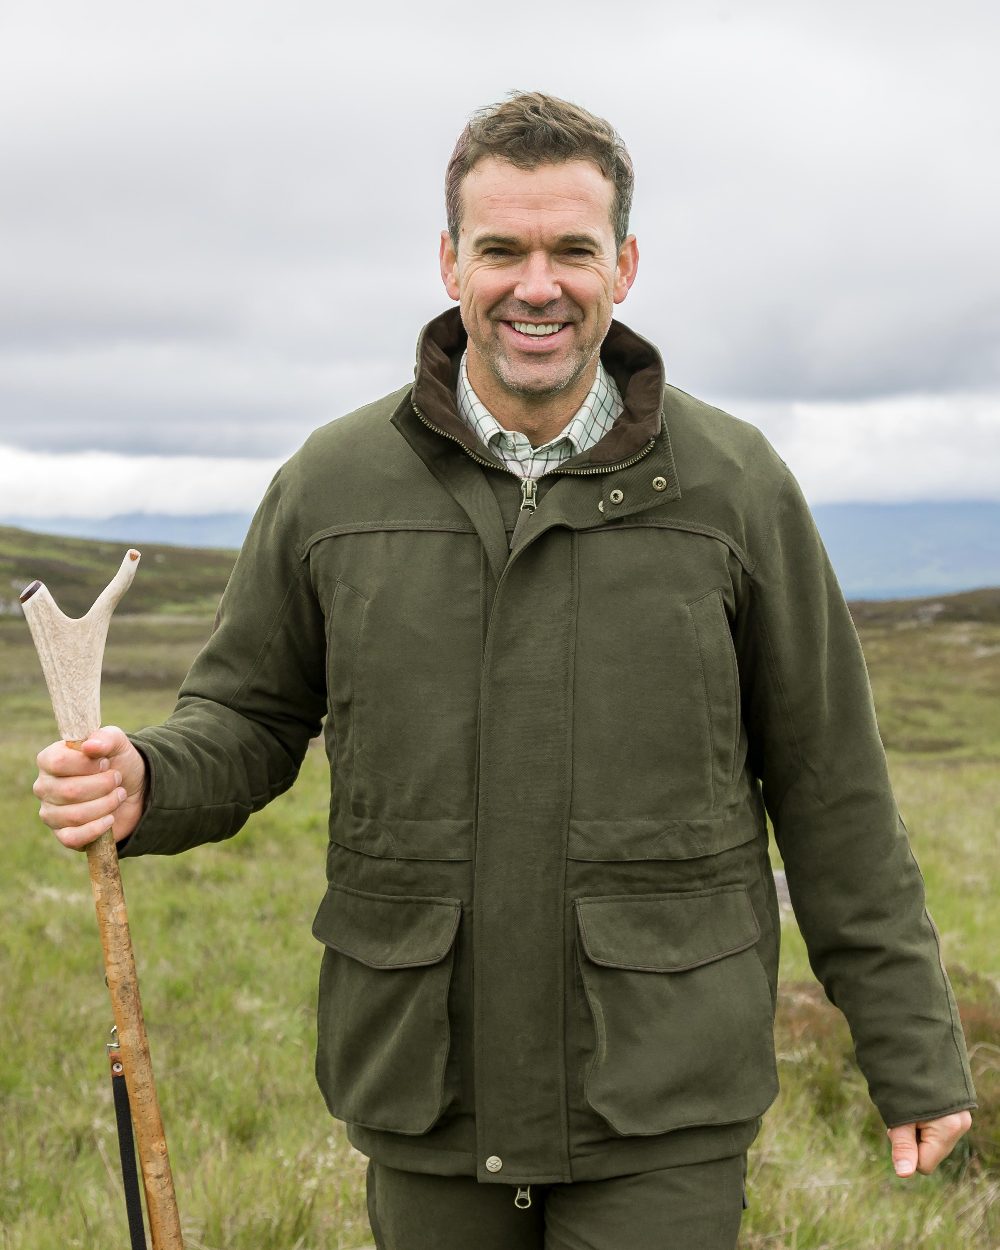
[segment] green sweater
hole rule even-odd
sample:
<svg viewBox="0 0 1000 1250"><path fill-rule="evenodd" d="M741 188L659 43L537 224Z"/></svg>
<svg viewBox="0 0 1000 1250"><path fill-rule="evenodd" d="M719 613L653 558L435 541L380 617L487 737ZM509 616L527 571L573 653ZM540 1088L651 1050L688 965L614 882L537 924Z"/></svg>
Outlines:
<svg viewBox="0 0 1000 1250"><path fill-rule="evenodd" d="M520 513L520 486L457 417L454 381L465 335L454 309L423 331L415 383L317 431L272 481L223 596L217 629L191 669L170 720L133 736L151 766L149 809L122 854L169 853L233 835L251 813L292 784L309 740L323 728L331 775L328 881L313 928L322 945L317 1076L327 1102L360 1150L389 1165L510 1184L591 1179L737 1153L750 1144L777 1089L772 1030L780 930L764 813L769 813L814 971L849 1023L872 1097L889 1126L975 1105L964 1044L919 874L895 806L858 639L806 505L791 475L758 431L666 384L653 346L615 322L601 351L626 407L606 437L538 481L538 509Z"/></svg>

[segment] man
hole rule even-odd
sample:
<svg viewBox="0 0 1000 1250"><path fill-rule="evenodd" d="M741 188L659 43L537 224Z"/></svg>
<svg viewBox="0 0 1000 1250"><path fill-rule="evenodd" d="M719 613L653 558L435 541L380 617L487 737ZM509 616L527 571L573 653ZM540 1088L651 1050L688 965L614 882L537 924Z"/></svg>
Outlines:
<svg viewBox="0 0 1000 1250"><path fill-rule="evenodd" d="M445 289L459 304L423 330L414 383L316 432L272 481L237 563L212 638L187 677L170 720L131 736L106 727L76 754L54 744L39 755L41 815L66 845L80 847L113 823L122 854L171 853L234 834L250 813L289 786L324 716L332 786L327 887L313 929L325 948L320 983L317 1076L328 1104L369 1158L369 1208L377 1244L385 1250L732 1248L740 1221L746 1153L777 1090L772 1033L780 929L764 819L769 812L810 958L830 997L845 1012L900 1175L931 1171L969 1126L974 1097L957 1014L889 782L858 640L804 502L789 472L757 431L665 384L659 352L611 317L636 278L638 247L628 228L632 165L609 124L553 97L524 93L477 114L460 138L447 173L448 219L439 254Z"/></svg>

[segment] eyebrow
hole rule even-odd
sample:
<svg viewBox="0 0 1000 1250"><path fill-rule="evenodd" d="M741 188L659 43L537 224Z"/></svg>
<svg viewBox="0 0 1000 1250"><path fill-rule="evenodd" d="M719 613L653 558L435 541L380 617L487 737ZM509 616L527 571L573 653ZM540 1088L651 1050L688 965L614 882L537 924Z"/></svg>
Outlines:
<svg viewBox="0 0 1000 1250"><path fill-rule="evenodd" d="M521 246L522 240L515 236L490 233L474 238L472 245L475 250L481 250L486 247L493 246L501 246L513 248ZM596 251L600 250L600 242L594 237L585 233L562 234L556 241L556 246L565 246L584 245Z"/></svg>

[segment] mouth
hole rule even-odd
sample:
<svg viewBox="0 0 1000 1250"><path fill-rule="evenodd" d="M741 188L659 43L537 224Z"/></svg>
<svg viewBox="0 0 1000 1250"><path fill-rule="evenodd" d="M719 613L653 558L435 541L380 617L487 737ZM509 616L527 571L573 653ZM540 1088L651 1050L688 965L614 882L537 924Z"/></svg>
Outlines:
<svg viewBox="0 0 1000 1250"><path fill-rule="evenodd" d="M522 347L539 348L547 348L556 346L571 323L567 322L549 322L503 321L502 324L508 328L515 342Z"/></svg>

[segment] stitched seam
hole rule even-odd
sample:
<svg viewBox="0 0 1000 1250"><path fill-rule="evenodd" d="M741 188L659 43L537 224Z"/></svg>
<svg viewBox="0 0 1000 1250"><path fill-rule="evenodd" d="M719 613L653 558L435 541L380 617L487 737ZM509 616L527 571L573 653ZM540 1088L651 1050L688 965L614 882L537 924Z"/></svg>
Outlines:
<svg viewBox="0 0 1000 1250"><path fill-rule="evenodd" d="M955 1007L953 1003L952 995L948 992L948 985L942 957L938 930L925 906L923 910L923 916L932 933L937 954L938 967L951 1021L951 1038L959 1063L967 1093L970 1098L974 1096L973 1091L965 1072L962 1051L958 1041L958 1033L961 1028L960 1020L956 1020ZM911 847L909 851L910 858L917 870L919 877L923 878Z"/></svg>
<svg viewBox="0 0 1000 1250"><path fill-rule="evenodd" d="M716 588L687 603L688 608L691 613L702 658L702 673L709 705L710 724L715 742L707 674L704 663L704 653L701 645L702 633L692 609L706 600L715 599L718 605L726 635L723 641L723 646L727 656L731 687L732 704L735 710L735 724L732 739L732 747L727 768L727 781L730 785L735 777L742 714L738 664L721 588ZM713 772L713 795L715 788L714 770Z"/></svg>
<svg viewBox="0 0 1000 1250"><path fill-rule="evenodd" d="M716 807L717 801L715 757L717 736L715 729L712 706L712 702L705 665L703 641L694 612L690 603L688 607L689 615L695 634L696 648L702 680L708 722L710 743L711 747L709 765L712 808Z"/></svg>
<svg viewBox="0 0 1000 1250"><path fill-rule="evenodd" d="M375 521L357 521L329 527L316 532L308 537L303 544L299 553L299 559L304 560L313 546L326 538L366 532L426 531L434 532L476 534L475 529L460 522L441 522L422 520L401 520L397 521L377 520Z"/></svg>
<svg viewBox="0 0 1000 1250"><path fill-rule="evenodd" d="M794 779L790 780L780 798L776 800L772 814L772 820L776 820L785 799L804 769L804 761L787 697L781 678L769 631L761 613L755 611L756 626L761 634L768 665L777 694L779 705L787 726L796 761L796 771Z"/></svg>
<svg viewBox="0 0 1000 1250"><path fill-rule="evenodd" d="M750 558L740 545L724 531L709 525L677 518L646 517L640 518L616 520L612 518L602 523L580 528L579 533L586 534L609 534L621 529L640 528L658 528L699 534L722 542L736 557L747 572L752 572Z"/></svg>

